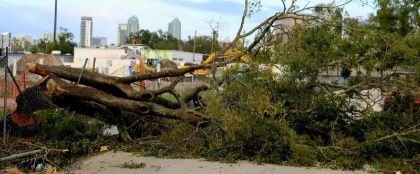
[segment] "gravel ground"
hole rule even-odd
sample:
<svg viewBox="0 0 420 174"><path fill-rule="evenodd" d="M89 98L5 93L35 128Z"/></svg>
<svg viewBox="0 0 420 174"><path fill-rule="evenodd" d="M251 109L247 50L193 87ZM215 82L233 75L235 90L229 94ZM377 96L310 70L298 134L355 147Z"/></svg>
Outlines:
<svg viewBox="0 0 420 174"><path fill-rule="evenodd" d="M200 159L160 159L152 157L146 157L136 156L131 153L121 152L107 152L84 160L73 166L70 173L81 174L113 174L117 173L132 174L144 173L151 174L232 174L287 174L291 173L300 174L343 174L364 173L360 171L342 171L319 168L310 168L285 166L266 164L260 165L244 161L240 161L237 163L232 164L216 162L212 162ZM144 167L135 169L132 169L121 167L125 163L131 164L133 161L135 164L144 163Z"/></svg>

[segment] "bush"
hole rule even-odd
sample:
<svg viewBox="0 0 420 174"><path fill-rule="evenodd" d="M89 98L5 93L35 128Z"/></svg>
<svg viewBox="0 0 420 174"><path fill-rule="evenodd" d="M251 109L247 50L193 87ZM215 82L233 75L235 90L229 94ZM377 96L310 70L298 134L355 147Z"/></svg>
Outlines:
<svg viewBox="0 0 420 174"><path fill-rule="evenodd" d="M402 136L388 138L378 142L379 139L396 133L401 132L412 126L416 124L411 118L411 117L403 113L380 112L373 115L363 120L367 123L366 124L370 125L370 129L365 133L365 142L362 143L360 147L360 152L364 157L369 159L378 158L398 157L403 158L411 158L415 157L415 155L420 153L419 143L414 142L420 140L420 135L416 133L407 134Z"/></svg>
<svg viewBox="0 0 420 174"><path fill-rule="evenodd" d="M76 114L72 116L64 110L45 110L36 112L37 116L43 117L43 119L40 130L40 138L38 143L43 145L43 146L56 148L57 149L69 149L69 155L74 156L86 155L98 150L101 144L102 139L102 132L104 127L104 123L94 119L90 119L84 116Z"/></svg>

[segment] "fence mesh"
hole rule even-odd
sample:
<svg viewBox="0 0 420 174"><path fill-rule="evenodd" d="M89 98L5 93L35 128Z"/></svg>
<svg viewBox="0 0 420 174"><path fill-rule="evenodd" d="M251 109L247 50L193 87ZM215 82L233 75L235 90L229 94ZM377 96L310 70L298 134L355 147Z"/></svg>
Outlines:
<svg viewBox="0 0 420 174"><path fill-rule="evenodd" d="M18 87L23 91L25 89L35 84L35 82L40 78L38 77L29 75L28 76L29 72L25 72L17 74L14 77L17 83L17 87L15 84L12 79L10 74L7 74L7 81L3 80L5 79L4 68L0 68L0 114L1 119L0 122L3 122L4 113L4 108L6 107L7 113L7 115L9 115L15 110L17 106L16 102L16 98L20 93ZM7 86L7 94L5 94L5 83ZM5 107L4 103L4 100L7 99L7 104ZM3 127L3 123L2 125L0 127ZM0 132L2 131L1 129Z"/></svg>

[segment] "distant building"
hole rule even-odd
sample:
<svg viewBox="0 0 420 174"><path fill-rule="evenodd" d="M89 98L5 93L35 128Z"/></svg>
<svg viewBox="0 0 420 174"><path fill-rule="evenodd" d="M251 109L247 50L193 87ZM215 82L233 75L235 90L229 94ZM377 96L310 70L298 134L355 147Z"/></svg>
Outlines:
<svg viewBox="0 0 420 174"><path fill-rule="evenodd" d="M34 42L34 40L32 36L28 35L22 35L17 38L18 39L24 41L26 41L30 43L31 44L35 43Z"/></svg>
<svg viewBox="0 0 420 174"><path fill-rule="evenodd" d="M318 20L331 20L334 18L332 17L337 17L342 18L342 15L343 9L338 7L332 6L325 4L318 4L315 8L312 14L298 14L300 15L292 14L288 14L288 16L274 22L274 34L276 34L282 36L283 42L284 43L288 41L289 39L289 35L290 33L296 25L305 25L310 27L313 26L317 26L319 23L315 21L317 21Z"/></svg>
<svg viewBox="0 0 420 174"><path fill-rule="evenodd" d="M107 46L107 38L105 37L93 37L92 40L92 47L102 47Z"/></svg>
<svg viewBox="0 0 420 174"><path fill-rule="evenodd" d="M53 34L50 32L44 32L43 35L43 39L49 41L53 41Z"/></svg>
<svg viewBox="0 0 420 174"><path fill-rule="evenodd" d="M15 53L21 53L28 52L31 47L32 44L33 46L34 41L32 37L33 36L25 35L21 35L21 36L14 38L16 37L13 37L12 48L12 52Z"/></svg>
<svg viewBox="0 0 420 174"><path fill-rule="evenodd" d="M177 40L181 40L181 23L179 19L177 18L175 18L175 19L171 21L168 25L168 31L173 37L179 39Z"/></svg>
<svg viewBox="0 0 420 174"><path fill-rule="evenodd" d="M117 44L118 46L123 45L127 43L128 35L128 24L119 24L118 27L118 31Z"/></svg>
<svg viewBox="0 0 420 174"><path fill-rule="evenodd" d="M91 47L92 43L92 36L93 26L92 17L88 17L84 16L82 17L81 18L80 35L80 46L83 47Z"/></svg>
<svg viewBox="0 0 420 174"><path fill-rule="evenodd" d="M127 22L128 28L128 35L130 35L131 34L139 31L139 19L135 16L134 15L132 16L128 19L128 24Z"/></svg>
<svg viewBox="0 0 420 174"><path fill-rule="evenodd" d="M289 40L289 35L293 28L297 25L301 25L305 23L306 18L309 18L309 16L302 15L298 16L294 14L288 14L288 17L275 21L274 24L275 30L274 28L273 33L282 37L283 44Z"/></svg>
<svg viewBox="0 0 420 174"><path fill-rule="evenodd" d="M204 56L204 54L171 50L161 50L145 49L144 45L126 45L121 48L75 48L73 62L65 64L72 67L81 68L84 64L85 60L88 59L86 66L87 68L93 67L94 60L96 60L95 65L96 72L108 75L116 76L121 77L128 76L132 75L133 67L138 63L138 59L133 58L133 54L141 55L146 61L150 59L154 61L159 61L164 59L168 59L173 61L179 66L183 66L186 62L197 64L199 64Z"/></svg>
<svg viewBox="0 0 420 174"><path fill-rule="evenodd" d="M5 32L1 34L0 43L0 48L4 49L3 50L7 47L9 47L9 51L11 50L12 40L11 33L9 32Z"/></svg>
<svg viewBox="0 0 420 174"><path fill-rule="evenodd" d="M316 6L314 10L315 14L321 19L326 20L331 20L335 17L337 17L341 19L343 18L343 9L337 6L332 6L328 4L324 4L323 3L316 5Z"/></svg>

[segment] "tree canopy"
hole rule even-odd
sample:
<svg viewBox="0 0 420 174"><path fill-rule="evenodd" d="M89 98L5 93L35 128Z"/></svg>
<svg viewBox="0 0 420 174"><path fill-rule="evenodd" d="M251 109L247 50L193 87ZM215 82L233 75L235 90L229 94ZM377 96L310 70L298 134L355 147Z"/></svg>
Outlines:
<svg viewBox="0 0 420 174"><path fill-rule="evenodd" d="M418 29L420 22L420 16L419 12L420 6L420 2L416 0L376 0L376 4L379 9L378 10L373 18L373 20L379 24L378 29L389 32L393 33L397 33L403 35L407 34L414 29Z"/></svg>
<svg viewBox="0 0 420 174"><path fill-rule="evenodd" d="M193 52L194 50L194 39L195 41L195 51L198 53L203 53L208 54L212 52L220 50L220 46L217 40L217 35L215 38L208 36L202 35L204 36L191 37L186 41L179 40L175 38L170 34L161 30L154 32L147 30L142 29L138 32L130 34L127 40L128 44L144 44L148 46L153 49L170 50L180 50L184 51Z"/></svg>
<svg viewBox="0 0 420 174"><path fill-rule="evenodd" d="M148 30L141 29L141 30L135 33L131 33L126 41L130 44L144 44L148 46L153 49L170 50L177 50L181 47L179 47L180 41L179 41L167 32L163 32L162 30L158 30L157 32L152 32Z"/></svg>
<svg viewBox="0 0 420 174"><path fill-rule="evenodd" d="M73 41L74 37L73 33L69 32L67 28L63 28L61 26L59 34L58 32L58 37L56 42L43 39L40 39L38 44L36 44L31 48L31 52L34 53L40 53L38 52L49 54L54 50L58 50L61 51L61 54L73 54L74 52L74 47L78 45Z"/></svg>

